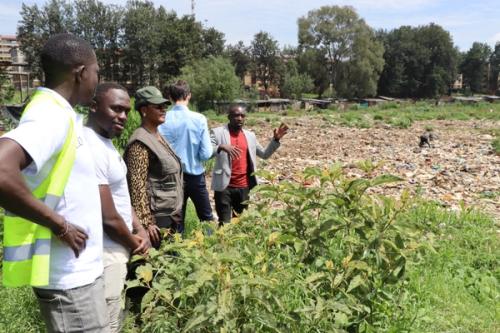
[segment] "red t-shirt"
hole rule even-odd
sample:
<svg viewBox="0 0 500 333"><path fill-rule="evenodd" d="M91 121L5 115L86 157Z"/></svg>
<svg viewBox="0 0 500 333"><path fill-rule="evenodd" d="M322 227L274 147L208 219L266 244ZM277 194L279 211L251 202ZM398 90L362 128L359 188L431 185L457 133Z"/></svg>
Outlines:
<svg viewBox="0 0 500 333"><path fill-rule="evenodd" d="M236 188L244 188L249 187L248 168L247 157L248 151L248 147L245 135L244 135L243 131L234 132L230 131L230 141L232 146L238 147L241 151L239 158L231 160L231 176L229 186Z"/></svg>

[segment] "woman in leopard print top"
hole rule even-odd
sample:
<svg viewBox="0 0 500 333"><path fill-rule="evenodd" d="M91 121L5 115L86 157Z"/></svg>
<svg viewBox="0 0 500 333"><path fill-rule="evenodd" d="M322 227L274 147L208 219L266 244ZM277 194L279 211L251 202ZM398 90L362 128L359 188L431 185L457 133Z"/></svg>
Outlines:
<svg viewBox="0 0 500 333"><path fill-rule="evenodd" d="M139 112L141 117L141 126L132 134L125 152L125 160L128 170L127 176L132 204L139 220L148 232L152 245L158 247L162 238L160 228L167 228L170 232L174 232L181 221L181 215L183 193L182 188L182 170L179 158L175 154L173 150L157 130L157 126L165 121L165 106L167 102L156 87L146 87L138 90L136 94L136 108Z"/></svg>

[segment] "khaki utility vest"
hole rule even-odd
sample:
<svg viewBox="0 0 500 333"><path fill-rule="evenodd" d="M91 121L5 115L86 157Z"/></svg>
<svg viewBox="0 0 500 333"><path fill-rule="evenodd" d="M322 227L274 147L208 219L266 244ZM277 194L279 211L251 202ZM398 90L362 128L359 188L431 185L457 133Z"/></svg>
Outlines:
<svg viewBox="0 0 500 333"><path fill-rule="evenodd" d="M181 212L183 200L183 182L181 164L180 160L172 149L168 144L165 145L159 142L157 138L142 127L139 127L133 134L129 140L125 153L126 155L131 144L138 141L145 145L156 157L151 159L148 171L147 184L147 193L150 200L150 207L151 211L154 216L168 216Z"/></svg>

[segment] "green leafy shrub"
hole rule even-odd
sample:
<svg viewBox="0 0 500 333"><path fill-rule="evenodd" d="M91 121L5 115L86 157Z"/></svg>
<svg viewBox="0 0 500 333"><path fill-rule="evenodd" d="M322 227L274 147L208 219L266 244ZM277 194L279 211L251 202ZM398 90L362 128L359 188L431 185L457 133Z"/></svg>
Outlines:
<svg viewBox="0 0 500 333"><path fill-rule="evenodd" d="M307 332L311 331L332 332L366 332L376 330L380 324L379 320L398 296L391 291L404 280L407 257L422 245L416 240L420 229L409 221L402 221L397 217L407 209L408 195L403 195L399 200L364 194L371 187L401 180L395 176L385 175L374 178L348 179L339 165L327 170L312 168L306 169L301 183L284 182L276 185L262 185L257 190L258 201L246 212L232 223L214 231L208 236L198 229L191 238L184 240L177 236L172 243L165 242L160 251L152 251L147 262L136 270L138 278L128 283L128 287L141 286L149 289L142 301L143 332L179 331L186 332ZM274 176L263 172L262 176L273 182Z"/></svg>
<svg viewBox="0 0 500 333"><path fill-rule="evenodd" d="M186 80L189 84L191 88L193 101L199 110L214 109L216 101L222 102L233 101L241 92L241 87L240 80L236 75L234 69L229 60L221 57L209 57L194 62L193 64L182 68L182 74L180 78Z"/></svg>

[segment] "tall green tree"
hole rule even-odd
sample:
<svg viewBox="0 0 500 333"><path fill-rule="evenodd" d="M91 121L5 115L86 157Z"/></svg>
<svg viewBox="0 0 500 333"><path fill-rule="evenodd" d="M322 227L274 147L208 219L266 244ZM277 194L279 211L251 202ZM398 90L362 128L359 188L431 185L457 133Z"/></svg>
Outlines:
<svg viewBox="0 0 500 333"><path fill-rule="evenodd" d="M313 81L308 74L303 74L299 73L297 61L292 58L288 58L285 64L286 71L281 80L280 87L281 96L286 98L299 99L301 98L303 93L310 92L314 87Z"/></svg>
<svg viewBox="0 0 500 333"><path fill-rule="evenodd" d="M146 1L132 0L127 2L126 11L123 19L124 37L124 70L127 74L129 83L130 81L133 87L158 84L159 79L158 74L159 47L161 38L159 21L157 12L152 1Z"/></svg>
<svg viewBox="0 0 500 333"><path fill-rule="evenodd" d="M222 55L224 51L225 37L224 33L221 32L212 27L205 29L203 29L202 34L202 38L203 42L204 50L202 57L214 56L216 57Z"/></svg>
<svg viewBox="0 0 500 333"><path fill-rule="evenodd" d="M321 98L326 90L329 88L330 78L329 71L325 70L325 66L326 50L307 48L305 49L300 49L296 59L297 59L299 73L303 73L306 74L313 79L314 88L313 89L316 94Z"/></svg>
<svg viewBox="0 0 500 333"><path fill-rule="evenodd" d="M162 11L161 15L162 19L158 19L160 28L159 62L160 82L165 83L179 75L182 68L202 58L212 56L218 56L223 52L224 38L224 34L213 28L204 28L201 23L196 21L192 15L185 15L179 18L175 12L168 12Z"/></svg>
<svg viewBox="0 0 500 333"><path fill-rule="evenodd" d="M241 86L239 78L235 74L234 67L229 60L223 57L211 57L198 60L183 68L180 78L185 80L189 83L192 93L192 100L196 105L199 111L203 111L215 107L215 102L231 102L238 96L241 90Z"/></svg>
<svg viewBox="0 0 500 333"><path fill-rule="evenodd" d="M474 93L479 93L486 92L488 88L489 60L492 53L490 47L485 43L474 42L472 46L465 55L461 64L460 65L460 69L463 75L464 84Z"/></svg>
<svg viewBox="0 0 500 333"><path fill-rule="evenodd" d="M500 63L500 42L497 42L493 51L490 58L490 91L495 93L500 89L499 85Z"/></svg>
<svg viewBox="0 0 500 333"><path fill-rule="evenodd" d="M227 45L225 52L226 56L228 57L235 68L235 72L238 77L243 80L246 73L250 70L252 61L250 52L250 48L244 45L243 41L239 41L236 45Z"/></svg>
<svg viewBox="0 0 500 333"><path fill-rule="evenodd" d="M122 7L112 5L108 5L96 0L80 0L74 2L74 33L89 41L94 47L99 63L101 76L111 81L121 81L119 63L120 53L122 48L121 41L123 33L121 28L122 26L122 19L124 12Z"/></svg>
<svg viewBox="0 0 500 333"><path fill-rule="evenodd" d="M269 87L272 85L278 85L280 77L284 71L283 63L280 56L280 51L278 43L269 33L262 31L254 35L254 38L251 43L251 49L250 49L252 61L252 67L256 80L260 81L263 86L266 93L268 93Z"/></svg>
<svg viewBox="0 0 500 333"><path fill-rule="evenodd" d="M65 32L73 32L74 28L73 13L71 3L64 0L49 0L41 9L35 4L30 6L23 3L22 8L20 13L21 17L17 31L17 38L20 44L21 51L25 54L27 62L30 64L31 70L38 79L43 79L43 73L41 67L39 54L48 37L53 34Z"/></svg>
<svg viewBox="0 0 500 333"><path fill-rule="evenodd" d="M398 97L434 97L448 93L450 86L456 77L458 50L454 47L450 33L434 23L429 25L417 27L403 26L388 32L379 32L378 37L383 41L385 50L384 56L385 65L378 84L378 90L380 94Z"/></svg>
<svg viewBox="0 0 500 333"><path fill-rule="evenodd" d="M339 95L354 95L358 97L376 94L376 85L381 69L383 48L380 42L376 40L373 32L369 26L362 20L351 6L324 6L318 9L310 11L307 15L298 19L299 35L299 47L305 50L314 49L322 52L326 57L320 62L329 72L330 82Z"/></svg>

